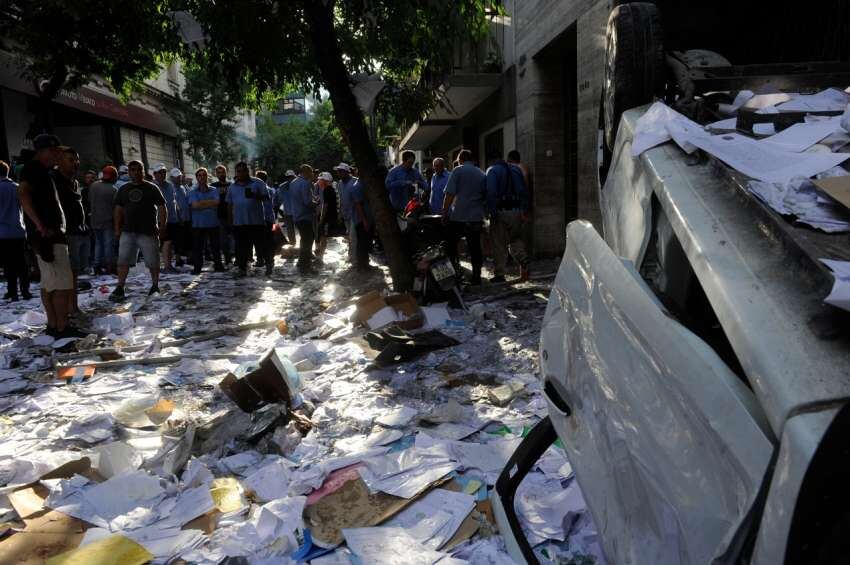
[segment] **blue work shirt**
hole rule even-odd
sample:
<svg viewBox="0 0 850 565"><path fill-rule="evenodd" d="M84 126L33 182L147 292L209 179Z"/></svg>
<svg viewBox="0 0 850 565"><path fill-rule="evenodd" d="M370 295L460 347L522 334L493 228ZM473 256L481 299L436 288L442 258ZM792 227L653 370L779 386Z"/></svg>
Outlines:
<svg viewBox="0 0 850 565"><path fill-rule="evenodd" d="M193 209L191 216L192 228L213 228L219 226L218 211L216 206L207 208ZM206 186L206 190L202 190L197 186L188 193L187 200L190 207L194 202L208 201L219 202L218 188Z"/></svg>
<svg viewBox="0 0 850 565"><path fill-rule="evenodd" d="M449 179L450 173L444 169L442 172L434 174L431 180L431 193L429 201L429 205L432 213L440 213L442 209L444 197L444 191Z"/></svg>
<svg viewBox="0 0 850 565"><path fill-rule="evenodd" d="M191 221L191 217L192 211L189 205L187 189L183 186L176 186L176 200L178 208L178 216L181 222L187 222Z"/></svg>
<svg viewBox="0 0 850 565"><path fill-rule="evenodd" d="M357 178L351 189L352 222L356 225L362 224L360 216L356 213L355 204L358 203L362 206L364 214L368 222L373 223L372 215L364 191L366 186Z"/></svg>
<svg viewBox="0 0 850 565"><path fill-rule="evenodd" d="M13 182L7 177L2 177L0 180L0 238L5 239L22 239L26 236L24 220L23 214L17 194L17 184Z"/></svg>
<svg viewBox="0 0 850 565"><path fill-rule="evenodd" d="M358 180L356 177L351 176L345 181L341 180L337 182L337 189L340 199L340 205L343 217L347 225L352 220L354 213L352 194L354 187Z"/></svg>
<svg viewBox="0 0 850 565"><path fill-rule="evenodd" d="M526 213L528 206L528 196L522 171L519 167L500 160L487 169L486 176L487 198L487 209L491 215L500 210L518 210ZM512 183L512 194L509 194L508 173L509 172Z"/></svg>
<svg viewBox="0 0 850 565"><path fill-rule="evenodd" d="M284 181L278 188L275 201L277 208L282 208L283 215L292 215L292 207L290 191L290 185L292 181Z"/></svg>
<svg viewBox="0 0 850 565"><path fill-rule="evenodd" d="M250 177L247 183L243 184L235 180L228 189L226 200L233 208L233 226L252 225L265 225L264 210L262 197L268 198L268 193L266 184L261 180L254 177ZM251 193L255 196L246 199L245 193L246 188L250 188ZM261 195L259 198L255 195Z"/></svg>
<svg viewBox="0 0 850 565"><path fill-rule="evenodd" d="M466 222L483 222L486 191L486 175L469 160L462 165L453 169L444 192L455 196L450 215L451 221Z"/></svg>
<svg viewBox="0 0 850 565"><path fill-rule="evenodd" d="M414 181L423 191L428 185L419 171L412 167L409 170L400 164L392 168L387 175L385 183L387 189L389 193L389 197L392 207L398 212L402 212L405 208L410 199L410 186Z"/></svg>
<svg viewBox="0 0 850 565"><path fill-rule="evenodd" d="M163 184L155 183L159 188L165 200L165 204L167 215L167 223L171 224L180 222L180 219L177 210L176 190L173 184L169 181L165 181Z"/></svg>
<svg viewBox="0 0 850 565"><path fill-rule="evenodd" d="M314 218L314 212L316 205L313 199L313 187L311 183L299 175L296 179L291 182L289 189L292 207L292 215L295 223L312 222Z"/></svg>
<svg viewBox="0 0 850 565"><path fill-rule="evenodd" d="M263 208L264 220L266 224L272 224L276 221L275 207L275 203L274 203L276 192L271 188L266 185L266 190L268 195L268 199L263 201Z"/></svg>

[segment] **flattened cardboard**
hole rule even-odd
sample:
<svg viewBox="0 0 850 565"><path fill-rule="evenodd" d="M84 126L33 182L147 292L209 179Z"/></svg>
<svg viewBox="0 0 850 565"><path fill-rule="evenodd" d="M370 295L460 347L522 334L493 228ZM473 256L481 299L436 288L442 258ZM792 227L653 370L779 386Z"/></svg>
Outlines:
<svg viewBox="0 0 850 565"><path fill-rule="evenodd" d="M375 313L388 306L408 317L407 320L392 322L405 330L420 328L424 323L424 317L414 297L408 293L384 297L378 291L370 291L357 300L355 313L351 319L358 324L368 328L367 322ZM374 330L379 328L369 328Z"/></svg>
<svg viewBox="0 0 850 565"><path fill-rule="evenodd" d="M63 380L69 383L72 382L80 382L88 379L95 374L95 366L91 365L78 365L80 366L61 367L57 368L56 372L58 380Z"/></svg>
<svg viewBox="0 0 850 565"><path fill-rule="evenodd" d="M56 511L50 511L32 520L25 520L26 528L12 535L0 542L0 563L10 563L32 565L41 565L49 558L78 547L84 536L83 522L78 519Z"/></svg>
<svg viewBox="0 0 850 565"><path fill-rule="evenodd" d="M27 487L19 489L8 494L9 501L21 519L27 519L44 510L44 499L49 495L49 490L41 484L36 484L31 487Z"/></svg>
<svg viewBox="0 0 850 565"><path fill-rule="evenodd" d="M850 176L845 176L841 177L834 177L819 179L813 179L813 183L822 191L834 199L846 208L850 209Z"/></svg>
<svg viewBox="0 0 850 565"><path fill-rule="evenodd" d="M376 526L392 517L423 495L448 479L442 479L431 484L415 497L406 499L381 492L371 493L360 477L345 483L337 490L324 496L314 504L305 508L303 518L310 528L313 541L318 546L328 548L334 547L345 541L341 529Z"/></svg>

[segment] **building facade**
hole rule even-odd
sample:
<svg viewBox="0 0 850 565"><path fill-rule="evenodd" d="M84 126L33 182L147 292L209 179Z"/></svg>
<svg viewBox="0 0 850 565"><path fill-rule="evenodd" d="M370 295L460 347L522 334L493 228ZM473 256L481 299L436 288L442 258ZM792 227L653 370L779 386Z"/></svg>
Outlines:
<svg viewBox="0 0 850 565"><path fill-rule="evenodd" d="M423 169L432 157L441 156L453 159L461 148L471 149L479 165L484 169L490 156L516 149L531 172L532 219L529 236L535 255L556 256L563 253L566 223L578 218L588 219L601 229L596 168L597 141L595 136L579 136L578 131L596 131L598 101L601 94L607 16L613 3L607 0L504 0L505 16L491 16L489 38L485 41L462 46L453 73L440 83L444 103L402 132L400 141L390 154L406 149L417 150Z"/></svg>
<svg viewBox="0 0 850 565"><path fill-rule="evenodd" d="M191 172L200 164L193 161L185 143L181 141L179 128L167 111L169 104L174 104L185 83L179 60L164 68L156 78L145 82L145 88L125 104L103 82L95 79L75 91L62 90L51 103L53 129L65 144L72 146L80 153L82 168L99 170L105 164L121 165L137 158L150 167L159 162ZM31 148L38 101L35 86L20 77L20 72L13 58L8 53L0 52L0 158L12 162L24 161ZM235 117L239 139L248 157L252 154L256 132L254 113L244 112Z"/></svg>

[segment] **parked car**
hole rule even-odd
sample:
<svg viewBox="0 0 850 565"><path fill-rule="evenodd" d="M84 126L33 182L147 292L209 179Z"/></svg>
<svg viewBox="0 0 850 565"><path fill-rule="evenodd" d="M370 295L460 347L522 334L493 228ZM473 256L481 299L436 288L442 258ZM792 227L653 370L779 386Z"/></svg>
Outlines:
<svg viewBox="0 0 850 565"><path fill-rule="evenodd" d="M681 52L670 62L661 31L648 33L660 20L653 4L633 3L615 7L609 19L605 89L600 105L600 197L604 238L586 221L574 221L567 227L566 250L550 296L540 340L540 368L549 415L534 428L505 467L492 496L501 531L514 559L536 562L512 507L517 485L554 440L561 439L597 528L606 559L617 564L734 563L846 563L850 528L850 407L850 324L846 313L821 304L834 279L818 259L826 256L850 259L847 234L824 234L791 224L748 194L746 178L707 156L690 157L673 144L661 145L636 158L629 153L637 121L654 95L697 113L710 104L710 89L731 90L771 78L775 86L813 85L815 79L845 80L847 69L841 62L757 67L767 74L753 75L710 52ZM630 82L619 77L659 63L665 78L648 81L641 100L613 92ZM636 48L623 58L616 53L624 45ZM625 110L623 100L640 107ZM627 12L630 25L620 25Z"/></svg>

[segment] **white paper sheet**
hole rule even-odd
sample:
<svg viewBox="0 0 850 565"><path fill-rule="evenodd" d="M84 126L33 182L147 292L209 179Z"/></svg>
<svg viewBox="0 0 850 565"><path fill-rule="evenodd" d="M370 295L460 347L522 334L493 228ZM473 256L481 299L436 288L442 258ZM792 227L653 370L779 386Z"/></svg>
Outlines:
<svg viewBox="0 0 850 565"><path fill-rule="evenodd" d="M529 541L533 546L547 539L564 540L572 524L586 509L586 505L575 480L565 489L561 487L560 482L547 480L541 473L530 473L518 487L515 502L522 527L532 535Z"/></svg>
<svg viewBox="0 0 850 565"><path fill-rule="evenodd" d="M406 406L401 406L383 411L382 414L375 418L375 422L387 427L395 428L404 427L417 415L418 411L412 407Z"/></svg>
<svg viewBox="0 0 850 565"><path fill-rule="evenodd" d="M372 493L379 491L405 498L410 498L421 492L430 484L446 476L457 468L457 464L444 457L434 456L412 448L363 461L366 465L358 469L359 474Z"/></svg>
<svg viewBox="0 0 850 565"><path fill-rule="evenodd" d="M770 137L761 140L760 143L769 145L778 149L791 152L802 152L840 129L840 116L831 119L805 123L797 123Z"/></svg>
<svg viewBox="0 0 850 565"><path fill-rule="evenodd" d="M835 279L834 284L830 293L823 302L844 310L850 311L850 262L825 259L820 259L822 263L828 266L833 272Z"/></svg>
<svg viewBox="0 0 850 565"><path fill-rule="evenodd" d="M701 130L699 125L661 102L656 102L649 108L645 114L638 119L636 126L632 143L631 153L633 157L637 157L645 151L651 148L671 140L671 134L667 127L668 123L672 121L681 121Z"/></svg>
<svg viewBox="0 0 850 565"><path fill-rule="evenodd" d="M850 96L845 92L834 88L829 88L818 93L811 95L800 95L787 102L776 104L776 108L782 111L840 111L844 110L850 100Z"/></svg>
<svg viewBox="0 0 850 565"><path fill-rule="evenodd" d="M283 459L281 459L263 466L253 473L249 474L243 482L245 488L254 491L256 498L260 501L269 501L286 497L288 493L290 472L289 468L290 464Z"/></svg>
<svg viewBox="0 0 850 565"><path fill-rule="evenodd" d="M411 536L430 549L438 549L450 539L473 509L475 505L475 498L471 495L461 492L455 492L440 488L436 488L403 510L384 525L391 527L398 527L406 529Z"/></svg>
<svg viewBox="0 0 850 565"><path fill-rule="evenodd" d="M376 527L370 528L342 529L342 532L350 549L364 564L385 565L432 565L447 555L428 549L420 544L402 529L396 528Z"/></svg>

